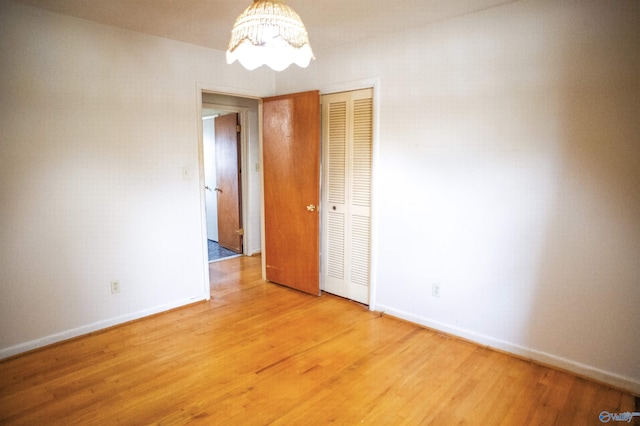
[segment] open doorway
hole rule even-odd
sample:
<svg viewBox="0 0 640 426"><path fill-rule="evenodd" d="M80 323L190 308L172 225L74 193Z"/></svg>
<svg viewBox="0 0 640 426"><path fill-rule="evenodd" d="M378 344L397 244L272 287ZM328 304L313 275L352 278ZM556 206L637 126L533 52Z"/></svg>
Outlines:
<svg viewBox="0 0 640 426"><path fill-rule="evenodd" d="M208 261L213 262L232 257L243 254L242 195L241 139L240 134L239 113L222 109L214 105L204 104L203 109L203 140L206 217L208 256Z"/></svg>
<svg viewBox="0 0 640 426"><path fill-rule="evenodd" d="M200 144L202 193L204 226L206 233L205 247L209 262L241 255L255 255L261 251L261 223L259 133L258 113L259 103L258 99L246 98L211 92L199 88L200 94L199 105L202 126ZM235 186L232 190L235 194L235 206L231 215L228 208L220 205L221 194L229 195L228 189L223 188L224 183L219 182L218 170L221 160L235 162L238 171L235 177ZM234 122L232 126L233 137L237 143L231 150L238 158L230 159L230 150L218 150L216 140L216 121L231 117ZM222 243L224 231L220 227L221 222L227 224L226 233L236 237L238 244ZM229 217L237 214L235 225L227 225L234 222Z"/></svg>

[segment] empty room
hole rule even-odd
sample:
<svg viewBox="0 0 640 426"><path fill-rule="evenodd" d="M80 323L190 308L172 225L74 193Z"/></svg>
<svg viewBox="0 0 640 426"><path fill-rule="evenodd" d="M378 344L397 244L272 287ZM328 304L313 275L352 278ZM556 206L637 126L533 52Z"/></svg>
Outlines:
<svg viewBox="0 0 640 426"><path fill-rule="evenodd" d="M0 424L475 424L480 425L640 423L640 0L402 0L394 2L355 0L139 0L0 0ZM213 237L235 257L211 262L207 251ZM217 200L217 215L211 216L210 198ZM207 174L215 161L216 185ZM213 216L220 232L210 237Z"/></svg>

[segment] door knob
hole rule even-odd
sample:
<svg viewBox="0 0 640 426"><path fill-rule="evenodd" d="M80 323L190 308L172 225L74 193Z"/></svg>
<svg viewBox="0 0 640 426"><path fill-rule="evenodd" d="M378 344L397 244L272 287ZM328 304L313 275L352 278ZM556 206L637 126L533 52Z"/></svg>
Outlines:
<svg viewBox="0 0 640 426"><path fill-rule="evenodd" d="M222 191L219 187L215 187L214 190L214 191L218 192L222 192Z"/></svg>
<svg viewBox="0 0 640 426"><path fill-rule="evenodd" d="M308 211L312 212L315 211L316 207L316 206L311 204L306 207Z"/></svg>
<svg viewBox="0 0 640 426"><path fill-rule="evenodd" d="M209 186L205 186L205 189L209 191L211 191L211 188Z"/></svg>

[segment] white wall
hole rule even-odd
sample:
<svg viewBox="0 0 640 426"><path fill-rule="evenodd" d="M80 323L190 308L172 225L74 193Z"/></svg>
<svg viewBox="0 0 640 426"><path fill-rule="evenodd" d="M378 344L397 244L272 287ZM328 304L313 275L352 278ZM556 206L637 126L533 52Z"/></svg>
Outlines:
<svg viewBox="0 0 640 426"><path fill-rule="evenodd" d="M205 193L207 236L208 240L218 241L218 214L217 193L214 189L217 185L215 147L215 116L203 117L203 164L204 168L205 184L208 188Z"/></svg>
<svg viewBox="0 0 640 426"><path fill-rule="evenodd" d="M270 71L245 72L240 66L226 66L222 52L124 31L0 0L0 357L204 297L205 277L201 210L202 190L198 177L196 84L254 96L289 92L319 88L375 77L379 77L379 119L375 198L377 308L411 320L570 369L640 392L640 314L640 113L640 11L636 0L526 0L385 38L322 52L307 70L289 69L275 78ZM123 293L111 296L108 282L119 278ZM441 283L441 298L431 297L432 282ZM183 165L192 172L192 179L182 179Z"/></svg>
<svg viewBox="0 0 640 426"><path fill-rule="evenodd" d="M542 361L640 392L640 2L621 0L525 0L388 37L317 52L317 58L306 71L292 68L276 76L278 94L335 86L340 83L379 77L379 105L374 221L377 233L375 258L376 309L483 343ZM441 298L432 297L432 283L441 284Z"/></svg>
<svg viewBox="0 0 640 426"><path fill-rule="evenodd" d="M201 215L203 188L199 178L197 84L258 96L274 94L274 74L269 71L245 72L239 65L227 66L223 52L121 30L1 0L0 11L0 358L51 342L205 298L207 289L203 223ZM120 279L122 292L112 296L109 282ZM191 176L183 180L182 167L187 167Z"/></svg>

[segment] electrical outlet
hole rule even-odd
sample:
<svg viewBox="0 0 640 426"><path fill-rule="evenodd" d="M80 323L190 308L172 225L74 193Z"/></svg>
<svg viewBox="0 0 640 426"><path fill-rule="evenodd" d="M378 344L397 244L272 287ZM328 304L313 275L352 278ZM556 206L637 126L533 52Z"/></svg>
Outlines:
<svg viewBox="0 0 640 426"><path fill-rule="evenodd" d="M438 298L440 298L440 284L438 283L433 283L432 286L432 296Z"/></svg>
<svg viewBox="0 0 640 426"><path fill-rule="evenodd" d="M110 286L111 284L111 293L113 294L120 293L121 290L120 283L118 280L113 280L115 281L111 281Z"/></svg>

